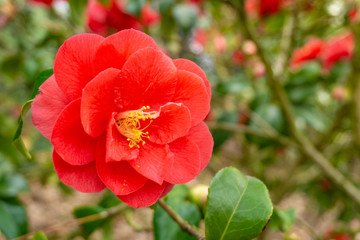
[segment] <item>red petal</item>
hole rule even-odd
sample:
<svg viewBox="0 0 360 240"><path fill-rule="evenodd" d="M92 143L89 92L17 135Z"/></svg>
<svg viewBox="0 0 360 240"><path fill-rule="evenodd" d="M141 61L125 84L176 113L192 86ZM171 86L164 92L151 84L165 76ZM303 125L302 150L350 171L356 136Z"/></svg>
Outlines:
<svg viewBox="0 0 360 240"><path fill-rule="evenodd" d="M160 145L154 144L148 141L145 145L141 146L138 158L134 160L129 161L130 165L139 173L151 180L159 184L163 184L163 180L167 173L167 172L171 167L173 163L173 155L170 151L168 145Z"/></svg>
<svg viewBox="0 0 360 240"><path fill-rule="evenodd" d="M54 146L54 148L61 157L63 159L70 164L75 165L84 165L94 161L94 157L96 144L97 139L90 137L83 129L80 119L80 98L70 103L62 112L58 118L54 126L53 132L51 138L51 142Z"/></svg>
<svg viewBox="0 0 360 240"><path fill-rule="evenodd" d="M97 75L92 81L88 83L84 89L83 94L81 100L81 119L84 129L90 136L97 137L103 132L109 121L111 117L112 112L116 112L116 106L114 101L115 89L115 85L119 80L119 76L120 70L112 68L105 70Z"/></svg>
<svg viewBox="0 0 360 240"><path fill-rule="evenodd" d="M176 85L176 69L171 60L171 59L161 52L152 48L146 48L138 51L131 56L124 65L121 73L122 79L122 83L118 85L119 93L118 98L116 100L118 105L122 111L138 109L145 105L149 105L154 109L158 108L168 102L172 97L174 93Z"/></svg>
<svg viewBox="0 0 360 240"><path fill-rule="evenodd" d="M172 100L173 102L182 103L190 109L192 121L192 126L196 125L204 119L207 115L210 109L210 99L207 94L203 82L200 77L192 73L183 70L179 70L177 73L178 79L178 83L176 89L175 94Z"/></svg>
<svg viewBox="0 0 360 240"><path fill-rule="evenodd" d="M143 207L147 207L152 205L156 203L157 201L161 196L164 191L165 187L167 187L167 183L165 182L161 185L151 181L147 181L145 185L142 188L135 192L131 194L122 196L118 196L118 198L130 206L136 208Z"/></svg>
<svg viewBox="0 0 360 240"><path fill-rule="evenodd" d="M167 183L167 184L163 192L160 197L161 198L165 196L173 189L174 185L174 184Z"/></svg>
<svg viewBox="0 0 360 240"><path fill-rule="evenodd" d="M201 164L200 153L196 143L192 142L189 138L183 137L169 144L171 152L174 154L174 161L171 169L168 169L167 176L166 174L165 181L174 184L183 184L188 182L194 179L198 175Z"/></svg>
<svg viewBox="0 0 360 240"><path fill-rule="evenodd" d="M104 38L95 34L80 34L72 37L65 41L63 45L60 48L56 56L54 64L54 72L56 80L60 88L71 101L81 96L83 87L95 76L93 68L93 57L99 45Z"/></svg>
<svg viewBox="0 0 360 240"><path fill-rule="evenodd" d="M40 92L35 98L33 103L31 104L32 112L32 119L33 123L37 128L46 138L50 139L53 128L56 120L62 111L70 101L67 99L56 83L54 74L39 87Z"/></svg>
<svg viewBox="0 0 360 240"><path fill-rule="evenodd" d="M189 134L187 136L188 139L197 144L198 148L199 148L200 152L201 165L199 171L200 172L206 167L211 158L212 153L214 144L212 136L207 126L204 122L201 122L201 123L194 127L189 130Z"/></svg>
<svg viewBox="0 0 360 240"><path fill-rule="evenodd" d="M165 144L174 141L174 140L184 136L188 133L191 123L191 117L188 108L181 104L175 104L171 103L173 104L168 104L161 107L159 117L153 120L147 131L149 132L150 140L151 141L158 144Z"/></svg>
<svg viewBox="0 0 360 240"><path fill-rule="evenodd" d="M203 81L207 92L210 100L211 97L211 87L209 81L208 81L205 73L204 72L198 65L191 61L186 59L174 59L173 62L179 71L180 70L184 70L195 74L199 76Z"/></svg>
<svg viewBox="0 0 360 240"><path fill-rule="evenodd" d="M97 147L96 164L97 171L100 178L107 187L117 195L122 195L131 193L141 188L146 183L147 179L138 173L131 167L127 161L113 162L105 162L105 151L104 144L100 143Z"/></svg>
<svg viewBox="0 0 360 240"><path fill-rule="evenodd" d="M71 186L75 189L79 191L88 193L93 192L99 192L106 187L105 186L100 179L97 174L94 162L85 165L79 166L75 166L71 165L66 162L54 151L53 154L53 161L55 169L59 177L60 181L66 185Z"/></svg>
<svg viewBox="0 0 360 240"><path fill-rule="evenodd" d="M157 46L154 40L149 36L142 32L132 29L121 31L108 37L102 42L97 51L95 55L94 61L97 73L111 67L121 69L128 58L134 53L139 50L143 48L149 47L157 49Z"/></svg>
<svg viewBox="0 0 360 240"><path fill-rule="evenodd" d="M129 146L129 142L120 133L117 129L114 118L112 118L108 126L106 138L106 162L114 161L129 160L135 159L138 157L139 153L139 149L135 148L130 148Z"/></svg>

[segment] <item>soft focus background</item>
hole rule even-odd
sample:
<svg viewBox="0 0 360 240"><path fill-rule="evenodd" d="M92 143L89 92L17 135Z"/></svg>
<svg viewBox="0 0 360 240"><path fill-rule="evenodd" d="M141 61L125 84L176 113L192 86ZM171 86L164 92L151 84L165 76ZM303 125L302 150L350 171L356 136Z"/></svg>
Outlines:
<svg viewBox="0 0 360 240"><path fill-rule="evenodd" d="M172 191L183 194L182 206L190 221L200 222L207 188L198 184L208 185L217 171L226 166L234 166L247 174L261 179L269 189L275 208L271 221L259 239L330 239L343 240L360 239L360 223L359 204L343 188L342 179L334 182L334 175L320 167L314 156L301 150L291 127L303 134L333 168L360 188L360 46L360 21L356 2L349 0L246 0L244 8L247 21L242 18L241 1L221 0L153 0L118 0L0 0L0 239L10 239L41 229L51 239L194 239L184 234L170 238L161 231L176 228L160 209L135 209L123 207L118 199L105 190L99 194L81 194L60 183L52 165L51 144L32 126L30 113L24 118L23 139L33 158L27 159L12 144L22 104L30 98L34 81L41 71L52 67L57 50L66 39L75 34L86 32L93 32L106 36L126 28L139 29L152 36L171 58L186 58L196 62L206 73L212 87L212 109L206 120L212 132L215 142L214 153L209 165L196 179L185 186L179 186ZM276 96L277 85L289 99L293 117L284 116L281 106L282 100ZM83 225L73 219L101 212L109 214L107 218ZM263 55L272 66L272 73L262 61ZM249 28L255 37L249 36ZM272 85L275 80L280 84Z"/></svg>

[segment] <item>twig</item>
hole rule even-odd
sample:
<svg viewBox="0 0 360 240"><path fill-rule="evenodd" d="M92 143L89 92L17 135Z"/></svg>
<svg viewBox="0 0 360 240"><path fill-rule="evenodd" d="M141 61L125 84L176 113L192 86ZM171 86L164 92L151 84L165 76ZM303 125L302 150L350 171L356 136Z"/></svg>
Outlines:
<svg viewBox="0 0 360 240"><path fill-rule="evenodd" d="M29 233L14 239L15 240L24 240L28 239L32 237L37 233L35 232L41 231L45 234L49 234L49 233L61 231L61 230L76 226L90 222L106 218L110 216L113 216L118 214L128 208L129 207L125 204L121 204L121 205L111 208L107 211L101 212L100 213L87 216L81 218L73 219L69 221L53 225L43 229L32 232Z"/></svg>
<svg viewBox="0 0 360 240"><path fill-rule="evenodd" d="M344 175L330 164L329 160L324 157L302 133L298 131L295 125L295 117L294 117L291 104L283 88L278 80L282 74L279 74L278 79L276 79L273 69L258 38L250 27L245 12L244 5L244 1L240 1L241 8L237 8L231 1L224 1L232 6L239 13L240 21L248 38L254 42L258 49L258 53L266 68L268 79L269 88L273 91L274 95L279 102L281 108L291 135L300 146L300 150L325 172L324 173L349 195L350 197L354 199L357 204L360 205L360 190L354 186L354 184L347 179ZM360 125L359 127L359 133L360 131Z"/></svg>
<svg viewBox="0 0 360 240"><path fill-rule="evenodd" d="M179 225L182 230L192 236L194 236L196 237L200 240L205 240L205 236L200 229L181 218L163 199L162 199L158 200L158 202L159 204L172 219Z"/></svg>
<svg viewBox="0 0 360 240"><path fill-rule="evenodd" d="M209 123L207 124L210 129L215 130L223 130L237 133L241 133L244 134L244 133L260 137L273 140L283 145L288 146L296 147L298 146L295 142L288 138L280 135L271 131L265 131L246 126L247 125L240 125L229 123L225 123L220 122L216 123Z"/></svg>

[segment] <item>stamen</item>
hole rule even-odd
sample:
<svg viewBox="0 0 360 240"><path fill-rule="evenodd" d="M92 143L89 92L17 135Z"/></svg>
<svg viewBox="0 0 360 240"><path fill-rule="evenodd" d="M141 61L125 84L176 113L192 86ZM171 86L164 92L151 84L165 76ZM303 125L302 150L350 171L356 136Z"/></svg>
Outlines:
<svg viewBox="0 0 360 240"><path fill-rule="evenodd" d="M119 131L122 135L126 137L127 141L129 141L129 147L131 148L135 147L139 148L146 143L143 139L144 138L150 139L149 132L144 132L145 129L148 128L153 121L152 119L157 116L157 111L145 112L142 110L148 110L151 108L148 106L143 106L141 109L133 111L129 111L121 113L117 115L116 125ZM145 127L141 128L140 120L145 121L150 119L149 123Z"/></svg>

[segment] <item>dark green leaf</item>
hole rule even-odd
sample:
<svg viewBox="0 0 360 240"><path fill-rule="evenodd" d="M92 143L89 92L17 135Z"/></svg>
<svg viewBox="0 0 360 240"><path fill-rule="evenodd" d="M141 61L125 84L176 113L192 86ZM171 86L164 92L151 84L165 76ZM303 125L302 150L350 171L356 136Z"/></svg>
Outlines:
<svg viewBox="0 0 360 240"><path fill-rule="evenodd" d="M167 203L184 219L193 224L197 226L199 225L201 219L201 215L198 207L194 204L187 201L186 198L189 193L189 189L184 185L175 185L174 189L168 194ZM187 234L183 232L180 228L168 215L162 208L158 206L154 214L154 232L156 240L196 240L196 238Z"/></svg>
<svg viewBox="0 0 360 240"><path fill-rule="evenodd" d="M215 151L232 136L233 133L229 131L221 130L214 130L213 129L212 134L214 141L214 151ZM236 112L225 112L220 116L218 120L219 122L236 123L238 120L238 113Z"/></svg>
<svg viewBox="0 0 360 240"><path fill-rule="evenodd" d="M31 102L32 104L33 100L29 100L22 106L20 115L18 121L18 126L15 135L13 139L13 143L16 148L28 159L31 159L31 156L29 152L26 148L24 143L21 137L23 126L23 118L24 116L28 111L31 107Z"/></svg>
<svg viewBox="0 0 360 240"><path fill-rule="evenodd" d="M43 83L45 81L53 74L53 69L48 69L43 71L37 76L37 77L34 84L34 88L32 93L30 99L34 99L35 97L39 92L39 88Z"/></svg>
<svg viewBox="0 0 360 240"><path fill-rule="evenodd" d="M80 218L95 214L101 213L101 212L105 211L105 209L99 206L95 205L89 205L87 206L82 206L75 209L74 210L73 214L74 214L76 218ZM81 225L83 231L85 236L86 237L90 236L96 229L101 227L106 221L107 220L106 218L104 219L97 220L90 222L86 223Z"/></svg>
<svg viewBox="0 0 360 240"><path fill-rule="evenodd" d="M225 168L218 172L211 182L209 192L205 220L206 240L235 240L245 240L252 239L260 234L262 230L267 223L272 213L272 205L268 191L264 184L259 180L255 178L245 176L234 167Z"/></svg>
<svg viewBox="0 0 360 240"><path fill-rule="evenodd" d="M47 238L43 232L41 231L36 232L35 235L29 240L47 240Z"/></svg>
<svg viewBox="0 0 360 240"><path fill-rule="evenodd" d="M11 239L24 234L28 231L27 218L25 209L17 199L8 199L7 201L1 200L0 201L0 229L4 234L7 238Z"/></svg>

